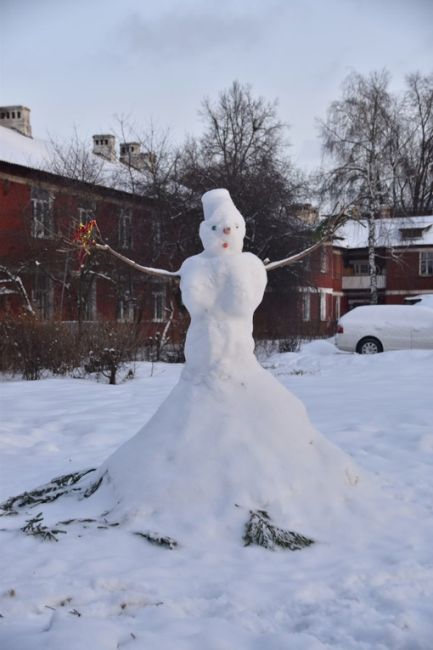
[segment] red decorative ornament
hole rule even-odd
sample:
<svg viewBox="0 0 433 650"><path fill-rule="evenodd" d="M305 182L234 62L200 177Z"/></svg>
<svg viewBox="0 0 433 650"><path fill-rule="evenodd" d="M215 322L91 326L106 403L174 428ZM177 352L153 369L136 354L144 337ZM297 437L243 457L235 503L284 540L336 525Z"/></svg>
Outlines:
<svg viewBox="0 0 433 650"><path fill-rule="evenodd" d="M80 223L78 228L74 234L73 241L79 245L78 258L80 267L82 267L87 256L91 254L91 250L96 244L95 234L98 230L97 222L93 219L86 223L87 224Z"/></svg>

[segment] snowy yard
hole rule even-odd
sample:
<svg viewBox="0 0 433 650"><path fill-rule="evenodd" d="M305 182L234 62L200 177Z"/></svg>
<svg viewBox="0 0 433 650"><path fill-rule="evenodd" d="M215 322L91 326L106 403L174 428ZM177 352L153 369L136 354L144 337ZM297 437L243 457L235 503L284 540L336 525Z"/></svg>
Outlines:
<svg viewBox="0 0 433 650"><path fill-rule="evenodd" d="M117 528L107 529L72 527L55 542L43 542L19 532L14 516L0 518L0 546L0 649L5 650L112 650L119 648L167 650L429 650L433 649L433 351L405 351L363 356L340 353L326 341L306 345L300 353L277 354L263 363L276 378L303 401L316 428L350 455L360 468L370 473L379 497L371 503L373 530L357 511L348 522L348 535L322 540L301 552L274 551L232 544L199 549L183 547L171 550L156 547ZM90 381L67 378L50 378L37 382L5 381L0 384L0 501L44 483L58 475L98 465L150 417L177 381L182 367L158 364L151 375L150 364L138 364L136 379L114 387ZM58 506L64 519L70 516L67 497ZM389 511L380 510L389 501Z"/></svg>

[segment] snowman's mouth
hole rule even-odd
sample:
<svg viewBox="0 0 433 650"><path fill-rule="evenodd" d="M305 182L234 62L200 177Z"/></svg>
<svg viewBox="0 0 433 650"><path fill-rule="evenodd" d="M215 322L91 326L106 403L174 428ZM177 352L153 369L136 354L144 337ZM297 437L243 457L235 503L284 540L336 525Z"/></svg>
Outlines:
<svg viewBox="0 0 433 650"><path fill-rule="evenodd" d="M227 248L229 247L229 244L226 242L225 241L222 245L222 247L226 249Z"/></svg>

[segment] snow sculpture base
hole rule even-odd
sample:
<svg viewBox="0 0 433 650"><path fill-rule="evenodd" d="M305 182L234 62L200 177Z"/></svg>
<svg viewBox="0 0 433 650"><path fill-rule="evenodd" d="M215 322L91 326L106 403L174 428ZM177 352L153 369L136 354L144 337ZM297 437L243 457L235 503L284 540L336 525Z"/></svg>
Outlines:
<svg viewBox="0 0 433 650"><path fill-rule="evenodd" d="M277 526L296 531L316 539L323 537L322 526L356 490L359 476L350 459L341 451L329 443L312 427L302 403L285 389L255 361L255 368L243 376L218 378L214 376L198 383L189 377L187 368L177 385L148 424L109 458L100 469L100 475L104 476L103 490L109 490L111 495L108 501L116 504L110 514L110 518L123 523L132 529L150 529L171 537L182 543L204 543L215 537L228 537L235 541L241 540L251 511L266 511Z"/></svg>
<svg viewBox="0 0 433 650"><path fill-rule="evenodd" d="M321 436L312 426L302 403L259 365L253 353L252 322L253 312L261 301L266 284L266 273L260 260L250 253L235 253L227 256L207 255L206 251L185 261L180 271L182 297L192 317L185 348L186 362L180 381L145 427L107 459L100 470L106 489L111 491L110 501L116 504L109 516L135 529L146 527L184 543L204 543L214 537L226 537L239 542L251 512L266 511L276 526L320 539L320 530L315 526L354 491L358 478L350 459Z"/></svg>

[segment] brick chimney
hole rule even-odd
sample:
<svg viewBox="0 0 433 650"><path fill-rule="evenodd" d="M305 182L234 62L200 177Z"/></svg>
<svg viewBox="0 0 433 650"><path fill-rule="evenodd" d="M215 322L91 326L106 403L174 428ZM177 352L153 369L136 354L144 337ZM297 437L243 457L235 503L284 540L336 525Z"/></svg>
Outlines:
<svg viewBox="0 0 433 650"><path fill-rule="evenodd" d="M121 162L134 168L141 171L147 168L148 170L154 163L154 154L148 153L143 153L141 150L141 144L136 142L125 142L120 144L120 162Z"/></svg>
<svg viewBox="0 0 433 650"><path fill-rule="evenodd" d="M109 161L114 162L116 159L116 140L114 135L108 134L98 134L93 136L93 153L104 158Z"/></svg>
<svg viewBox="0 0 433 650"><path fill-rule="evenodd" d="M30 109L21 105L15 105L11 106L0 106L0 125L15 130L28 137L32 137L30 118Z"/></svg>

